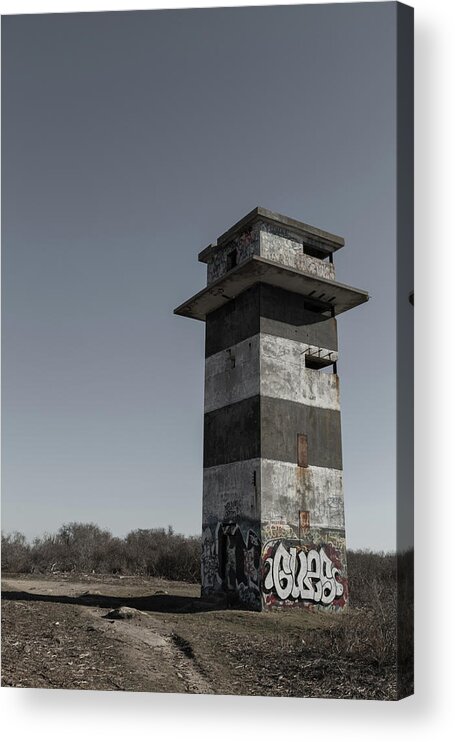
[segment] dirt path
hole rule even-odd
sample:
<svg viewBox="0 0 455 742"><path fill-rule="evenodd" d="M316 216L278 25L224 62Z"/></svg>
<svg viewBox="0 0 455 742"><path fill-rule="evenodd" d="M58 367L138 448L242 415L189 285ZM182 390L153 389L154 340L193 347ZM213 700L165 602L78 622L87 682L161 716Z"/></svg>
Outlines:
<svg viewBox="0 0 455 742"><path fill-rule="evenodd" d="M201 693L205 694L214 692L198 668L190 646L178 635L168 629L164 622L141 611L135 611L133 617L128 619L110 619L105 617L105 611L93 608L80 608L82 614L85 610L92 619L92 625L95 631L102 630L106 640L116 642L128 668L134 667L136 673L140 673L148 684L153 677L152 687L154 691L181 692Z"/></svg>
<svg viewBox="0 0 455 742"><path fill-rule="evenodd" d="M395 691L396 679L393 666L379 667L363 656L353 656L340 648L340 615L296 609L258 613L230 609L202 600L198 585L145 578L89 575L71 576L57 575L24 577L8 575L2 584L2 684L8 686L223 694L353 698L392 698ZM126 606L133 617L121 620L109 617L110 611Z"/></svg>
<svg viewBox="0 0 455 742"><path fill-rule="evenodd" d="M5 600L3 610L3 685L76 688L88 688L203 693L214 692L199 668L189 645L160 618L137 609L130 609L131 619L110 619L105 608L68 602L58 602L60 598L98 602L100 598L100 590L87 590L87 584L81 583L56 582L49 586L49 581L10 579L2 582L3 595L19 597L28 593L33 598L28 600ZM16 638L16 628L21 625L21 639Z"/></svg>

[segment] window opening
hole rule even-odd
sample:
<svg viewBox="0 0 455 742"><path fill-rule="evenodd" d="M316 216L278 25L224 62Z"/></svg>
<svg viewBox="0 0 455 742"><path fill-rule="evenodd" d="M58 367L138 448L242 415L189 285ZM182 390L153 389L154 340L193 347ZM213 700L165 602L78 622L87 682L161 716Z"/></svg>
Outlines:
<svg viewBox="0 0 455 742"><path fill-rule="evenodd" d="M227 271L229 271L236 267L237 263L237 250L233 250L227 254Z"/></svg>

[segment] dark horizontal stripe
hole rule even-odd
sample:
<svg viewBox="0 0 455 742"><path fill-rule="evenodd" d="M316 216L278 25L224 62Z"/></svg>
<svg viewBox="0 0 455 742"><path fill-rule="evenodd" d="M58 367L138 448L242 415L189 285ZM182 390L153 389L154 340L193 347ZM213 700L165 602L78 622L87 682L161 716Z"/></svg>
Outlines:
<svg viewBox="0 0 455 742"><path fill-rule="evenodd" d="M258 333L260 328L260 296L259 285L256 285L241 294L207 316L206 321L206 340L205 355L208 357L220 351L230 347Z"/></svg>
<svg viewBox="0 0 455 742"><path fill-rule="evenodd" d="M297 463L297 435L301 433L306 434L308 439L308 465L338 469L342 469L341 432L340 411L305 405L287 400L266 397L261 397L261 458Z"/></svg>
<svg viewBox="0 0 455 742"><path fill-rule="evenodd" d="M306 309L304 301L301 295L263 284L257 284L207 316L206 321L206 344L205 353L207 357L232 346L258 333L259 331L295 340L331 350L337 350L337 327L335 319Z"/></svg>
<svg viewBox="0 0 455 742"><path fill-rule="evenodd" d="M260 327L261 331L306 343L330 350L337 350L337 326L336 319L307 309L301 295L268 285L261 285L260 292L260 314L261 318Z"/></svg>
<svg viewBox="0 0 455 742"><path fill-rule="evenodd" d="M260 457L260 397L258 395L204 414L204 468Z"/></svg>
<svg viewBox="0 0 455 742"><path fill-rule="evenodd" d="M341 432L340 415L339 411L309 406L294 402L257 395L205 414L204 419L204 468L260 457L297 464L297 435L304 432L308 438L308 465L338 469L342 469Z"/></svg>

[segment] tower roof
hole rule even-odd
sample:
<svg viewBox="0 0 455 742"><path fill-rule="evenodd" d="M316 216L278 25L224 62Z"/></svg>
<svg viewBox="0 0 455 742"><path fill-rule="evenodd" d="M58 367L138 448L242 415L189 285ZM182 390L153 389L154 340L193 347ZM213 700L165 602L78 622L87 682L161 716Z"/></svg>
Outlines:
<svg viewBox="0 0 455 742"><path fill-rule="evenodd" d="M199 261L208 263L208 285L202 290L174 310L175 314L203 320L212 312L258 283L268 284L302 296L309 302L316 303L333 316L339 314L367 301L369 297L366 291L337 282L332 266L328 266L323 259L344 246L344 238L263 208L257 207L219 237L216 243L208 246L198 256ZM237 262L237 247L233 266L225 260L231 241L246 236L250 238L253 231L248 228L259 223L259 232L271 233L273 239L280 240L282 233L287 240L303 246L303 261L285 260L281 254L278 259L273 251L261 250L261 240L258 251L255 241L250 239ZM218 262L221 270L211 270ZM292 259L295 251L291 250ZM317 259L309 256L316 255Z"/></svg>
<svg viewBox="0 0 455 742"><path fill-rule="evenodd" d="M237 222L217 239L216 243L211 244L199 253L198 261L206 263L217 249L221 247L234 238L237 233L244 230L248 226L259 220L283 227L297 236L307 245L324 253L330 254L343 247L345 243L343 238L305 223L258 206Z"/></svg>

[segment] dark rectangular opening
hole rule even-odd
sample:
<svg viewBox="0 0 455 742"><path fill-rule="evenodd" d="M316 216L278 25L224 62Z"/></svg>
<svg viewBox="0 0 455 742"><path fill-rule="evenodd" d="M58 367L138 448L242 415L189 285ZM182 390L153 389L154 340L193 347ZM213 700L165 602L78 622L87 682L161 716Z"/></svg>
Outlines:
<svg viewBox="0 0 455 742"><path fill-rule="evenodd" d="M305 367L314 370L322 371L323 372L332 373L331 369L333 365L333 361L326 357L320 358L316 356L305 355Z"/></svg>
<svg viewBox="0 0 455 742"><path fill-rule="evenodd" d="M304 245L303 250L304 248L304 254L308 255L315 258L322 260L328 260L330 256L330 254L323 252L308 246Z"/></svg>
<svg viewBox="0 0 455 742"><path fill-rule="evenodd" d="M229 271L233 269L237 264L237 250L231 250L227 255L227 271Z"/></svg>

